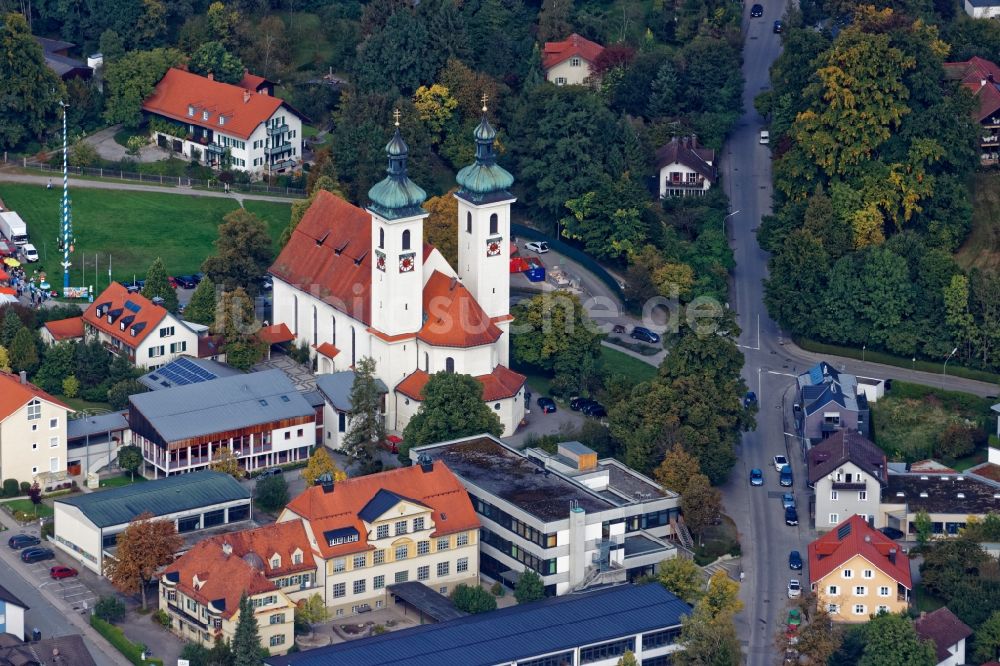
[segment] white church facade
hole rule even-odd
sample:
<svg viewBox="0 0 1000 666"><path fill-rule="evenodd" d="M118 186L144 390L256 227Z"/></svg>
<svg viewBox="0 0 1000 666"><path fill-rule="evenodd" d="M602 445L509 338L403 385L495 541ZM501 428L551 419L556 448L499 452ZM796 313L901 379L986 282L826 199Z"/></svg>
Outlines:
<svg viewBox="0 0 1000 666"><path fill-rule="evenodd" d="M295 345L305 342L311 347L319 374L351 370L363 356L375 359L377 376L389 389L386 401L386 430L401 431L421 406L423 389L432 374L444 371L474 375L483 384L483 399L500 418L506 436L514 432L524 417L524 376L509 369L509 283L510 205L516 200L509 190L514 178L496 163L493 145L495 133L484 115L475 132L476 162L458 172L459 255L457 271L423 237L425 192L408 178L406 167L408 149L397 129L386 149L389 159L388 176L369 190L369 206L363 210L328 192L320 191L269 271L273 278L274 324L285 324L295 337Z"/></svg>

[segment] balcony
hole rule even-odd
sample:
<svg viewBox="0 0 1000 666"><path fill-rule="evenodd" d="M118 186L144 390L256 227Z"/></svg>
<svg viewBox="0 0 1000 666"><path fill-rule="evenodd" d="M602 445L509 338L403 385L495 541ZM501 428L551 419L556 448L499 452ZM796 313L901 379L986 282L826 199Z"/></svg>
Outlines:
<svg viewBox="0 0 1000 666"><path fill-rule="evenodd" d="M277 161L271 164L270 168L273 170L280 171L286 169L291 169L295 167L297 163L294 159L286 159Z"/></svg>
<svg viewBox="0 0 1000 666"><path fill-rule="evenodd" d="M851 490L864 491L867 487L864 482L841 482L835 481L832 485L832 490Z"/></svg>
<svg viewBox="0 0 1000 666"><path fill-rule="evenodd" d="M225 148L217 143L212 142L207 144L206 145L206 152L210 153L214 153L220 155L224 154Z"/></svg>
<svg viewBox="0 0 1000 666"><path fill-rule="evenodd" d="M289 126L286 123L276 126L267 125L266 132L268 136L280 135L289 131Z"/></svg>
<svg viewBox="0 0 1000 666"><path fill-rule="evenodd" d="M281 154L285 152L289 152L291 150L292 146L291 142L285 142L275 146L265 148L265 152L269 157L273 157Z"/></svg>

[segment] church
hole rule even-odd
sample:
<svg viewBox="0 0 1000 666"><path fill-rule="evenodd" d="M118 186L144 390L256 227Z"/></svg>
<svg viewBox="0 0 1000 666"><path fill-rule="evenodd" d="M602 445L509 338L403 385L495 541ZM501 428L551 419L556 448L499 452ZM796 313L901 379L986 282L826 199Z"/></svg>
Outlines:
<svg viewBox="0 0 1000 666"><path fill-rule="evenodd" d="M311 347L318 373L350 371L362 357L371 357L376 362L376 374L388 389L385 408L386 430L400 432L419 409L429 376L442 371L473 375L483 386L483 401L499 416L506 437L514 433L524 416L525 377L509 369L510 208L515 199L510 190L514 177L497 164L494 149L495 131L488 121L484 105L482 120L475 130L476 161L458 172L458 266L453 269L438 250L423 240L425 192L407 176L408 149L400 133L397 117L395 134L385 148L388 156L387 176L369 190L367 209L362 209L329 192L320 191L269 271L273 278L274 324L285 324L299 345L304 342Z"/></svg>

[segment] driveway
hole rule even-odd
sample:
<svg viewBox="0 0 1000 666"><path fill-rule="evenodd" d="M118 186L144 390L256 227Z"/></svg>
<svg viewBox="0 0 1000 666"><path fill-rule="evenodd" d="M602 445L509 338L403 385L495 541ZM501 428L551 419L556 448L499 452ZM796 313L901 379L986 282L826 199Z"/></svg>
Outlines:
<svg viewBox="0 0 1000 666"><path fill-rule="evenodd" d="M101 158L111 161L120 161L126 158L145 163L166 160L170 156L151 142L141 149L139 155L134 157L127 154L126 148L117 143L114 138L115 134L122 129L122 125L113 125L88 136L83 140L95 148Z"/></svg>

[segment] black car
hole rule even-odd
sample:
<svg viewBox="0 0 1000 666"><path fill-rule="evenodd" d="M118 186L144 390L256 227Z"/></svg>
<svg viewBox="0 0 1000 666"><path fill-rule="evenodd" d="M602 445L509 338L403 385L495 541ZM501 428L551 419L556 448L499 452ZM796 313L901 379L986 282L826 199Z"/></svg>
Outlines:
<svg viewBox="0 0 1000 666"><path fill-rule="evenodd" d="M775 34L779 34L783 32L783 22L780 20L775 20L773 26L773 31Z"/></svg>
<svg viewBox="0 0 1000 666"><path fill-rule="evenodd" d="M652 344L656 344L660 342L660 336L647 328L639 326L635 326L630 334L631 338Z"/></svg>
<svg viewBox="0 0 1000 666"><path fill-rule="evenodd" d="M553 413L557 411L556 405L554 401L550 398L546 397L540 397L537 401L538 406L542 411L544 413Z"/></svg>
<svg viewBox="0 0 1000 666"><path fill-rule="evenodd" d="M129 293L138 293L144 288L145 280L135 280L131 282L123 283Z"/></svg>
<svg viewBox="0 0 1000 666"><path fill-rule="evenodd" d="M179 275L174 277L174 279L178 286L185 289L192 289L196 287L198 283L195 279L193 275Z"/></svg>
<svg viewBox="0 0 1000 666"><path fill-rule="evenodd" d="M744 408L748 408L748 409L752 406L757 404L758 400L755 391L748 391L744 398Z"/></svg>
<svg viewBox="0 0 1000 666"><path fill-rule="evenodd" d="M901 539L905 536L903 532L899 529L886 526L888 527L879 528L878 532L879 531L889 538L895 540Z"/></svg>
<svg viewBox="0 0 1000 666"><path fill-rule="evenodd" d="M793 507L787 507L785 510L785 524L789 526L797 526L799 523L796 509Z"/></svg>
<svg viewBox="0 0 1000 666"><path fill-rule="evenodd" d="M40 544L41 540L37 536L21 533L23 534L16 534L8 539L8 546L12 549L16 550Z"/></svg>
<svg viewBox="0 0 1000 666"><path fill-rule="evenodd" d="M37 548L29 548L21 553L21 560L26 563L32 563L54 558L54 552L48 548L39 547Z"/></svg>
<svg viewBox="0 0 1000 666"><path fill-rule="evenodd" d="M795 570L801 570L803 567L803 562L800 554L798 550L794 550L790 552L789 559L789 565L790 569Z"/></svg>
<svg viewBox="0 0 1000 666"><path fill-rule="evenodd" d="M607 418L607 413L605 407L599 403L591 400L590 403L583 407L581 411L587 416L600 419L601 418Z"/></svg>
<svg viewBox="0 0 1000 666"><path fill-rule="evenodd" d="M751 9L751 17L762 17L764 10L762 4L754 4Z"/></svg>
<svg viewBox="0 0 1000 666"><path fill-rule="evenodd" d="M283 469L279 467L272 467L261 472L257 479L263 479L268 478L274 476L279 476L283 475Z"/></svg>
<svg viewBox="0 0 1000 666"><path fill-rule="evenodd" d="M586 407L592 404L596 404L596 402L590 399L581 397L572 397L569 403L571 410L576 411L585 411Z"/></svg>

